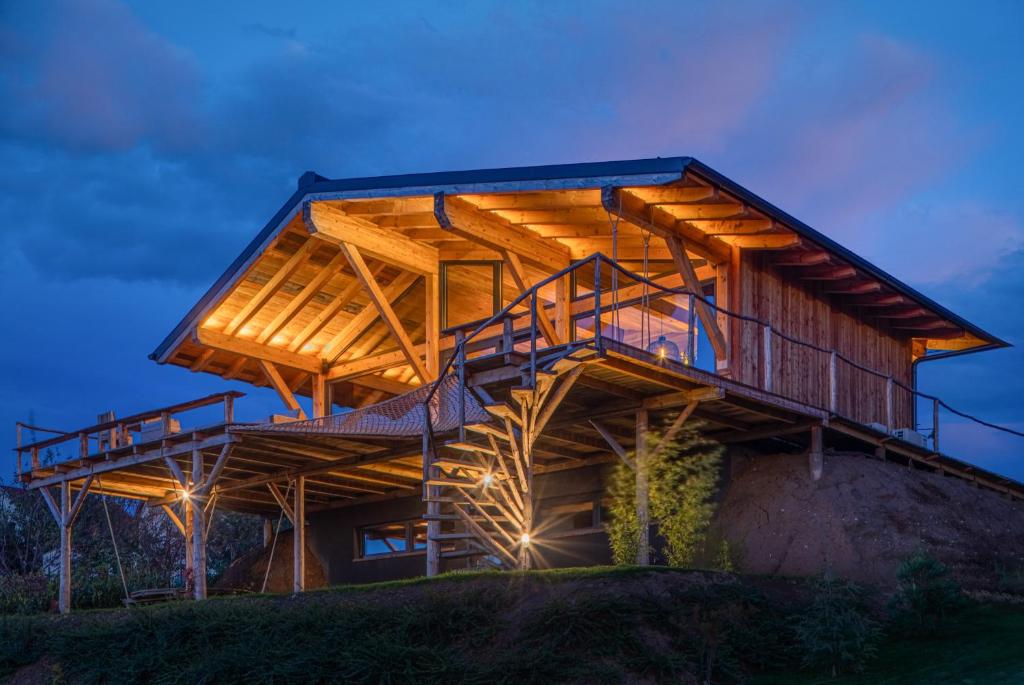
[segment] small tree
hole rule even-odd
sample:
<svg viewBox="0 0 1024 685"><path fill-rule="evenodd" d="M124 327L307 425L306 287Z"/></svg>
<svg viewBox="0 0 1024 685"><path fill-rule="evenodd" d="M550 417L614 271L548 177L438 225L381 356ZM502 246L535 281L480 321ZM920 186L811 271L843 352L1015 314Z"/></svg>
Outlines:
<svg viewBox="0 0 1024 685"><path fill-rule="evenodd" d="M794 631L797 642L802 652L802 663L805 668L828 668L834 677L841 671L862 671L867 662L875 655L880 631L878 624L868 615L863 593L860 587L852 582L836 579L827 573L816 582L814 598L802 614L797 618Z"/></svg>
<svg viewBox="0 0 1024 685"><path fill-rule="evenodd" d="M639 523L636 510L635 483L635 472L620 460L613 471L609 485L611 504L609 511L610 519L607 529L615 565L630 565L636 563L639 543Z"/></svg>
<svg viewBox="0 0 1024 685"><path fill-rule="evenodd" d="M704 541L714 513L714 497L717 491L721 458L724 449L720 444L703 436L696 425L690 424L682 427L674 439L657 449L651 470L651 512L659 527L659 531L665 542L665 553L668 563L673 566L686 566L692 564Z"/></svg>
<svg viewBox="0 0 1024 685"><path fill-rule="evenodd" d="M653 432L648 436L647 459L650 482L649 498L651 516L665 542L665 555L670 565L683 566L692 564L705 539L714 511L713 499L717 489L722 446L700 434L699 425L689 424L681 428L673 439L663 441ZM636 512L635 471L620 461L614 469L609 486L609 494L612 500L608 533L615 563L621 565L635 564L640 533Z"/></svg>

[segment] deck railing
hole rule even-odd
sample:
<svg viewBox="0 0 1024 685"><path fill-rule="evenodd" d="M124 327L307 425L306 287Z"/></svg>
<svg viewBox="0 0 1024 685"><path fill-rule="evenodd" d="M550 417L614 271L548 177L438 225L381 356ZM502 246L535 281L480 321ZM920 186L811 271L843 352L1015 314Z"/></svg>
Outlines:
<svg viewBox="0 0 1024 685"><path fill-rule="evenodd" d="M234 423L234 400L245 395L239 391L230 391L215 394L121 418L113 418L75 431L63 431L39 427L21 422L16 422L17 442L17 476L20 480L24 472L23 455L29 453L31 469L38 469L41 465L40 455L43 450L56 448L65 443L77 441L78 458L85 458L91 455L131 445L135 442L147 442L180 431L179 416L190 411L219 404L223 404L223 420L225 424ZM40 432L54 434L50 438L23 444L23 438L26 432Z"/></svg>
<svg viewBox="0 0 1024 685"><path fill-rule="evenodd" d="M731 380L853 420L888 434L904 427L917 431L918 425L912 425L913 404L922 400L931 406L931 425L922 430L931 441L930 450L938 453L941 409L987 427L1024 437L1022 433L975 418L948 405L938 397L918 391L892 375L856 361L841 352L795 337L766 321L730 311L704 295L682 287L668 287L654 278L631 272L602 254L596 253L536 283L488 319L461 324L445 330L455 336L455 345L426 399L428 408L442 379L450 373L458 374L461 389L465 387L465 367L469 357L495 352L519 351L528 355L528 379L535 382L538 365L549 350L591 346L601 355L611 340L650 353L665 365L680 364L718 373L717 363L703 364L711 346L706 332L701 329L700 307L723 328L730 328L729 345L742 349L731 354ZM571 277L577 291L570 299L571 339L558 346L541 347L538 317L553 314L553 305L541 305L539 293L562 278ZM433 441L428 409L426 430L429 440Z"/></svg>

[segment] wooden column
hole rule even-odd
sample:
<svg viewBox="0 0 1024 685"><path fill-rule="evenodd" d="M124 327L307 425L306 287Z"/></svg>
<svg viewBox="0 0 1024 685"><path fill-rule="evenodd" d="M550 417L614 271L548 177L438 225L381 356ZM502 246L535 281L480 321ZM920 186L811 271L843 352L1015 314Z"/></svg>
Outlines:
<svg viewBox="0 0 1024 685"><path fill-rule="evenodd" d="M427 372L431 380L437 378L440 368L440 290L438 273L424 275L425 293L425 319L424 342L425 364Z"/></svg>
<svg viewBox="0 0 1024 685"><path fill-rule="evenodd" d="M60 502L55 501L49 489L45 487L39 490L59 528L60 538L58 607L61 614L70 613L71 603L71 579L72 529L74 522L81 510L93 479L90 474L83 483L80 491L72 503L70 483L66 480L60 484Z"/></svg>
<svg viewBox="0 0 1024 685"><path fill-rule="evenodd" d="M205 599L207 595L205 527L204 506L204 500L197 497L194 492L202 482L204 470L204 456L201 450L195 448L192 453L192 468L191 475L193 496L189 499L191 504L193 572L194 598L198 600Z"/></svg>
<svg viewBox="0 0 1024 685"><path fill-rule="evenodd" d="M441 504L437 499L440 494L440 486L427 485L427 481L438 477L437 468L432 466L431 447L427 427L424 425L422 444L422 467L424 487L424 496L426 500L427 537L426 560L426 567L425 572L428 577L436 576L440 571L440 543L436 538L441 532L440 521L437 517L441 514Z"/></svg>
<svg viewBox="0 0 1024 685"><path fill-rule="evenodd" d="M557 336L564 342L568 342L572 339L571 326L572 328L571 309L571 292L570 275L567 274L555 281L555 331Z"/></svg>
<svg viewBox="0 0 1024 685"><path fill-rule="evenodd" d="M183 503L182 513L184 518L183 522L185 543L185 592L194 594L194 577L193 532L192 504L190 499L185 499Z"/></svg>
<svg viewBox="0 0 1024 685"><path fill-rule="evenodd" d="M312 418L319 418L328 415L330 402L329 397L329 390L326 381L326 377L322 374L313 374L310 380L312 391Z"/></svg>
<svg viewBox="0 0 1024 685"><path fill-rule="evenodd" d="M300 475L295 478L293 513L294 517L293 522L294 529L293 536L294 557L293 570L293 590L296 594L305 590L305 476Z"/></svg>
<svg viewBox="0 0 1024 685"><path fill-rule="evenodd" d="M58 606L60 614L69 614L71 606L71 582L72 526L70 522L71 500L69 482L65 481L60 484L60 513L61 519L58 523L60 528L60 559L59 582Z"/></svg>
<svg viewBox="0 0 1024 685"><path fill-rule="evenodd" d="M811 437L810 446L808 454L808 463L810 476L813 481L817 481L821 478L823 471L823 430L821 425L816 425L811 427Z"/></svg>
<svg viewBox="0 0 1024 685"><path fill-rule="evenodd" d="M649 483L647 438L649 417L647 410L640 410L636 416L636 453L635 460L636 492L636 510L638 522L639 536L637 551L637 565L650 565L649 516Z"/></svg>
<svg viewBox="0 0 1024 685"><path fill-rule="evenodd" d="M522 570L529 570L532 566L532 557L530 547L533 534L533 462L532 445L536 438L535 425L537 394L536 388L533 392L532 407L527 406L527 402L522 402L520 406L521 436L521 457L523 462L524 476L524 482L521 491L521 497L523 501L523 521L521 527L521 534L518 561L518 567Z"/></svg>
<svg viewBox="0 0 1024 685"><path fill-rule="evenodd" d="M273 536L273 524L270 517L263 517L262 524L262 530L263 548L269 548L271 544Z"/></svg>

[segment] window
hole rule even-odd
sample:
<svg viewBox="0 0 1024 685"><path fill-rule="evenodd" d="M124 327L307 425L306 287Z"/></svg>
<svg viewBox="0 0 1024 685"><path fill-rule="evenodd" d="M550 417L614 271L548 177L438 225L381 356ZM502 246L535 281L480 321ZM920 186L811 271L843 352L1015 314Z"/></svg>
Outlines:
<svg viewBox="0 0 1024 685"><path fill-rule="evenodd" d="M552 503L546 504L542 502L537 520L543 522L544 536L549 538L566 537L574 535L592 533L601 528L603 517L603 513L600 499L596 497L585 501Z"/></svg>
<svg viewBox="0 0 1024 685"><path fill-rule="evenodd" d="M427 522L421 519L404 521L390 522L361 527L356 532L357 558L362 559L420 552L426 550L427 536ZM442 522L442 532L450 532L451 522ZM442 545L443 551L451 545Z"/></svg>
<svg viewBox="0 0 1024 685"><path fill-rule="evenodd" d="M501 310L501 296L502 266L500 261L442 262L440 275L441 287L441 326L445 328L487 319Z"/></svg>

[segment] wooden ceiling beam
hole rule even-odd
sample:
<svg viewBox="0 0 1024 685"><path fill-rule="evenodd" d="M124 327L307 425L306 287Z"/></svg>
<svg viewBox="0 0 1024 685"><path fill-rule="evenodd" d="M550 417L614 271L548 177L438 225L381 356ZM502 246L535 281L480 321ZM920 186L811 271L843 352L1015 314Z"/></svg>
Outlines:
<svg viewBox="0 0 1024 685"><path fill-rule="evenodd" d="M882 286L878 281L865 281L858 279L848 279L846 280L832 282L825 286L825 292L832 294L847 295L860 295L875 292L881 292Z"/></svg>
<svg viewBox="0 0 1024 685"><path fill-rule="evenodd" d="M260 360L312 373L319 373L322 368L322 363L318 359L289 351L265 344L261 345L249 340L227 335L223 333L200 327L193 331L192 337L194 342L199 345L237 354L256 360Z"/></svg>
<svg viewBox="0 0 1024 685"><path fill-rule="evenodd" d="M398 232L383 228L372 222L362 218L345 214L342 210L326 201L310 201L303 204L303 218L310 235L336 243L347 243L368 256L422 274L433 274L438 272L438 257L437 248L408 238Z"/></svg>
<svg viewBox="0 0 1024 685"><path fill-rule="evenodd" d="M662 238L681 237L686 239L688 249L716 264L728 261L731 253L729 246L719 239L707 236L700 230L678 221L664 210L652 205L648 205L643 199L622 188L607 187L602 190L602 203L608 213Z"/></svg>
<svg viewBox="0 0 1024 685"><path fill-rule="evenodd" d="M274 318L259 334L256 338L256 343L263 343L271 339L285 326L292 320L297 313L311 301L330 278L337 274L345 263L344 255L340 251L324 267L320 268L314 276L307 284Z"/></svg>
<svg viewBox="0 0 1024 685"><path fill-rule="evenodd" d="M305 344L319 333L331 322L362 288L359 279L353 278L352 282L346 285L332 301L326 306L292 339L287 348L290 351L295 352L301 349ZM371 273L376 277L385 267L384 262L377 262L371 269Z"/></svg>
<svg viewBox="0 0 1024 685"><path fill-rule="evenodd" d="M547 273L556 272L568 266L570 258L568 249L554 241L547 240L526 228L514 225L496 215L480 210L464 199L439 193L435 197L435 215L440 227L468 241L503 254L512 253L518 256L522 261Z"/></svg>
<svg viewBox="0 0 1024 685"><path fill-rule="evenodd" d="M856 276L857 272L852 266L844 265L820 265L816 266L806 267L795 271L796 277L802 280L843 280L852 278Z"/></svg>
<svg viewBox="0 0 1024 685"><path fill-rule="evenodd" d="M800 250L798 251L790 251L779 253L772 258L772 264L779 267L786 266L809 266L826 264L831 261L831 256L827 251L811 250Z"/></svg>
<svg viewBox="0 0 1024 685"><path fill-rule="evenodd" d="M756 250L777 250L795 247L802 244L802 239L797 234L781 233L771 233L756 235L725 235L720 238L734 247Z"/></svg>
<svg viewBox="0 0 1024 685"><path fill-rule="evenodd" d="M718 198L718 191L713 186L645 186L624 188L631 194L641 199L648 204L662 205L669 204L688 204Z"/></svg>
<svg viewBox="0 0 1024 685"><path fill-rule="evenodd" d="M222 331L227 335L233 335L247 323L254 315L262 307L272 298L297 269L305 263L311 255L321 244L308 239L260 289L241 309L232 319Z"/></svg>
<svg viewBox="0 0 1024 685"><path fill-rule="evenodd" d="M403 351L397 350L387 353L361 357L343 361L330 367L325 375L328 381L336 381L351 380L365 375L382 371L407 364L407 360ZM422 353L425 345L417 345L415 349L417 353Z"/></svg>
<svg viewBox="0 0 1024 685"><path fill-rule="evenodd" d="M298 418L305 419L306 415L300 404L299 404L292 391L275 366L270 362L260 359L258 363L264 375L270 384L277 393L282 401L289 410L297 412Z"/></svg>
<svg viewBox="0 0 1024 685"><path fill-rule="evenodd" d="M356 245L342 241L341 246L350 264L379 313L381 318L398 343L406 358L422 382L426 383L431 380L422 359L417 352L385 294L370 271Z"/></svg>
<svg viewBox="0 0 1024 685"><path fill-rule="evenodd" d="M777 227L772 220L760 218L742 218L738 219L718 220L688 219L680 219L680 220L710 236L716 236L723 235L728 236L757 234L772 230Z"/></svg>

